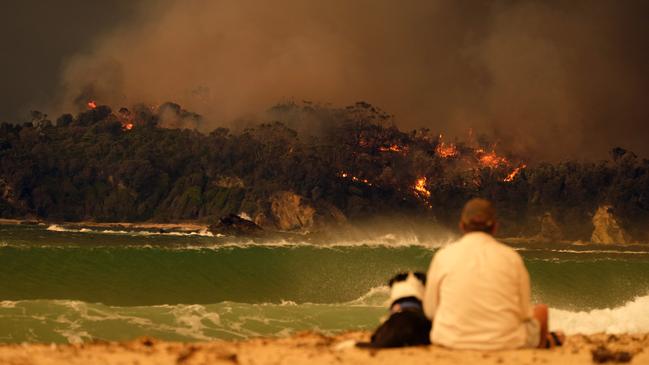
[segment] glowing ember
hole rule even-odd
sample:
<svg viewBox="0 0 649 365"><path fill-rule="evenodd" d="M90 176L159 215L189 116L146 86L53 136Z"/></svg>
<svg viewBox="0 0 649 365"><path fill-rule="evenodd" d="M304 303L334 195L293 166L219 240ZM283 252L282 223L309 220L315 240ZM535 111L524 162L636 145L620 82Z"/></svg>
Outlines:
<svg viewBox="0 0 649 365"><path fill-rule="evenodd" d="M482 149L476 149L476 155L478 159L480 164L484 167L492 168L496 168L502 165L507 165L509 164L508 160L504 157L497 155L494 151L486 152Z"/></svg>
<svg viewBox="0 0 649 365"><path fill-rule="evenodd" d="M365 184L369 186L372 186L372 183L367 179L359 178L350 174L346 172L342 172L338 174L340 175L339 176L343 178L348 179L352 181L361 183Z"/></svg>
<svg viewBox="0 0 649 365"><path fill-rule="evenodd" d="M90 109L96 109L97 107L97 105L95 101L93 100L91 100L87 102L87 107Z"/></svg>
<svg viewBox="0 0 649 365"><path fill-rule="evenodd" d="M521 164L521 165L513 170L503 181L506 182L512 182L520 172L522 169L526 168L526 165L525 164Z"/></svg>
<svg viewBox="0 0 649 365"><path fill-rule="evenodd" d="M123 130L127 131L131 130L134 126L134 124L132 123L126 123L122 125Z"/></svg>
<svg viewBox="0 0 649 365"><path fill-rule="evenodd" d="M451 158L457 156L458 152L457 147L452 143L448 143L443 142L443 135L440 134L439 138L439 142L435 150L436 154L441 157L444 158Z"/></svg>
<svg viewBox="0 0 649 365"><path fill-rule="evenodd" d="M396 144L393 144L387 147L381 146L383 147L379 147L379 151L384 152L405 152L407 151L407 147L402 147Z"/></svg>
<svg viewBox="0 0 649 365"><path fill-rule="evenodd" d="M426 198L429 198L431 194L430 192L426 187L427 178L426 177L422 177L418 179L417 179L413 188L416 193Z"/></svg>

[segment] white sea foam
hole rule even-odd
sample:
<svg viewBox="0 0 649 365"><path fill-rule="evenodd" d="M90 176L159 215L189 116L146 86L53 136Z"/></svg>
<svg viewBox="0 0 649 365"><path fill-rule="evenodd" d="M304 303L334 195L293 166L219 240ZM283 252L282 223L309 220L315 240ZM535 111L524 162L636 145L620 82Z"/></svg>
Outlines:
<svg viewBox="0 0 649 365"><path fill-rule="evenodd" d="M283 300L282 298L279 305L282 306L296 306L298 305L295 301L287 300Z"/></svg>
<svg viewBox="0 0 649 365"><path fill-rule="evenodd" d="M72 230L69 230L58 225L54 224L48 226L46 230L50 231L61 232L69 232Z"/></svg>
<svg viewBox="0 0 649 365"><path fill-rule="evenodd" d="M82 233L99 234L120 235L143 236L192 236L215 237L215 235L211 232L206 228L196 231L188 231L184 232L178 231L156 231L136 230L132 231L122 230L101 229L81 228L67 228L56 224L52 224L46 228L46 230L56 232L67 232ZM222 237L222 235L216 235L218 237Z"/></svg>
<svg viewBox="0 0 649 365"><path fill-rule="evenodd" d="M428 248L439 248L449 243L453 240L449 237L432 240L428 239L424 240L413 234L405 235L386 234L381 236L355 240L335 239L328 243L317 243L295 240L290 241L281 239L273 241L256 242L249 239L233 237L228 238L221 234L214 234L206 228L195 231L171 231L123 230L64 227L53 223L45 229L54 232L64 232L96 234L140 236L167 236L190 237L214 237L228 240L225 242L221 242L210 245L189 245L181 247L174 247L174 249L216 249L262 247L295 247L306 246L326 248L347 247L391 247L398 248L414 246Z"/></svg>
<svg viewBox="0 0 649 365"><path fill-rule="evenodd" d="M211 338L203 333L203 329L209 328L202 322L205 320L211 322L212 326L220 326L220 317L218 313L207 311L204 306L195 304L196 305L190 305L174 306L171 313L172 313L176 321L180 326L175 328L175 332L181 335L186 336L200 340L210 340Z"/></svg>
<svg viewBox="0 0 649 365"><path fill-rule="evenodd" d="M363 306L387 306L389 302L390 288L385 285L374 287L367 292L358 298L344 304L350 305Z"/></svg>
<svg viewBox="0 0 649 365"><path fill-rule="evenodd" d="M265 242L257 242L249 240L242 240L217 243L205 245L189 245L169 247L173 250L212 250L235 249L242 249L259 247L264 248L292 248L309 247L319 249L331 249L355 247L362 248L398 248L419 247L433 250L443 246L448 243L442 240L438 241L400 241L394 242L377 239L369 239L371 240L349 241L334 241L326 243L320 243L280 240Z"/></svg>
<svg viewBox="0 0 649 365"><path fill-rule="evenodd" d="M583 254L605 254L609 253L616 254L649 254L649 251L642 251L620 250L579 250L559 249L557 250L546 250L552 252L566 253Z"/></svg>
<svg viewBox="0 0 649 365"><path fill-rule="evenodd" d="M645 255L649 254L649 250L645 249L634 250L630 250L616 249L592 249L584 250L564 249L542 248L520 247L514 247L514 250L524 252L550 252L557 253L580 254L628 254Z"/></svg>
<svg viewBox="0 0 649 365"><path fill-rule="evenodd" d="M18 302L14 301L0 301L0 308L15 308Z"/></svg>
<svg viewBox="0 0 649 365"><path fill-rule="evenodd" d="M557 309L550 309L550 329L557 329L565 331L568 334L590 334L603 332L611 334L628 333L644 333L649 332L649 294L626 303L619 307L613 308L597 309L589 311L580 311L576 312Z"/></svg>

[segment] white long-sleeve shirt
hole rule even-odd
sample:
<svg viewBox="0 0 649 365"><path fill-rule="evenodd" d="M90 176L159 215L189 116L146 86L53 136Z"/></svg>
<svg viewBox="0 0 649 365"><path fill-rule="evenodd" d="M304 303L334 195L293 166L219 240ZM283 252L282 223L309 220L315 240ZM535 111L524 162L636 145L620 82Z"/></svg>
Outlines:
<svg viewBox="0 0 649 365"><path fill-rule="evenodd" d="M532 318L529 275L519 254L511 248L495 240L491 235L480 232L471 232L463 236L460 240L441 249L435 254L427 275L427 282L423 304L425 313L433 322L431 337L432 343L452 348L483 350L520 348L526 344L527 334L524 322Z"/></svg>

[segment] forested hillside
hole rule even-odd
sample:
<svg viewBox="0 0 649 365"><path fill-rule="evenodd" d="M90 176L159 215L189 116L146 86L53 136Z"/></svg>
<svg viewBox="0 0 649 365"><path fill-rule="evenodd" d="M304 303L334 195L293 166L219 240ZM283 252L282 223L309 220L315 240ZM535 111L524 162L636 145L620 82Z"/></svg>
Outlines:
<svg viewBox="0 0 649 365"><path fill-rule="evenodd" d="M34 122L22 125L4 124L0 127L0 216L7 218L36 218L54 221L166 221L199 220L211 223L223 215L244 213L261 226L293 230L322 228L328 224L351 223L373 216L391 215L424 217L445 226L454 227L462 205L472 195L493 199L499 207L504 235L537 235L548 218L557 225L566 239L589 239L593 229L592 218L598 207L607 205L634 239L646 241L649 218L649 161L619 147L611 151L608 161L591 162L531 163L523 156L512 156L483 137L470 136L465 141L446 141L437 130L399 131L387 114L364 102L345 108L288 103L272 108L268 122L235 133L221 127L207 134L192 129L201 123L201 117L169 102L157 108L141 106L113 111L108 106L89 105L89 110L76 116L64 115L53 122L35 111ZM297 219L285 218L293 213Z"/></svg>

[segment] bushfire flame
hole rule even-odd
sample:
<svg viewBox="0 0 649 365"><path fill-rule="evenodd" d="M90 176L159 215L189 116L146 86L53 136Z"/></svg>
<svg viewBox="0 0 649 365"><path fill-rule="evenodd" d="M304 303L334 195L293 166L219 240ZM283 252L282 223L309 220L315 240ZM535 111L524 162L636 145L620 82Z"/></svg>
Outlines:
<svg viewBox="0 0 649 365"><path fill-rule="evenodd" d="M384 152L405 152L407 151L407 147L403 147L396 144L392 144L392 145L385 147L387 146L383 146L379 147L379 151Z"/></svg>
<svg viewBox="0 0 649 365"><path fill-rule="evenodd" d="M435 150L436 154L441 157L444 158L450 158L454 157L458 155L458 151L456 146L452 143L448 143L448 144L443 141L443 136L441 133L439 136L439 142Z"/></svg>
<svg viewBox="0 0 649 365"><path fill-rule="evenodd" d="M340 177L351 180L355 182L363 183L369 186L372 186L372 184L368 179L360 178L359 178L350 174L346 172L342 172L338 175L340 175Z"/></svg>
<svg viewBox="0 0 649 365"><path fill-rule="evenodd" d="M97 105L95 101L93 100L91 100L87 102L87 107L90 109L96 109L97 107Z"/></svg>
<svg viewBox="0 0 649 365"><path fill-rule="evenodd" d="M491 168L496 168L502 165L507 165L509 164L508 160L504 157L500 156L494 151L486 152L482 149L476 149L476 155L481 166Z"/></svg>
<svg viewBox="0 0 649 365"><path fill-rule="evenodd" d="M426 177L422 177L417 179L413 188L416 193L428 199L431 195L430 191L426 188L427 179Z"/></svg>
<svg viewBox="0 0 649 365"><path fill-rule="evenodd" d="M521 165L513 170L503 181L506 182L512 182L520 172L522 169L526 168L526 165L525 164L521 164Z"/></svg>

